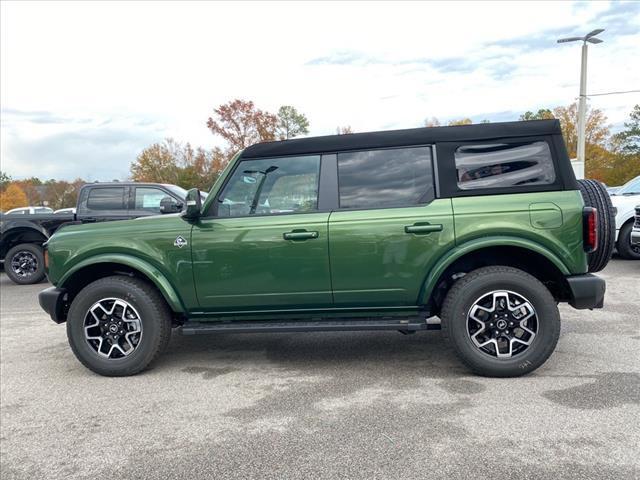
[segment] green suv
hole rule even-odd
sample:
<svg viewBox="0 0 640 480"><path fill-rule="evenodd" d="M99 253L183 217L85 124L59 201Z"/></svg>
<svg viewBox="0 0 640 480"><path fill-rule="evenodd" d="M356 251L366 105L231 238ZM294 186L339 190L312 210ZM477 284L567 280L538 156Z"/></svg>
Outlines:
<svg viewBox="0 0 640 480"><path fill-rule="evenodd" d="M575 180L557 120L548 120L389 131L298 139L253 145L235 156L213 187L204 204L197 189L189 191L185 212L124 221L62 227L46 244L48 278L54 286L40 293L39 302L56 323L67 322L68 340L77 358L92 371L109 376L133 375L148 366L167 345L173 327L188 335L257 332L395 330L405 333L440 328L463 362L476 373L491 376L515 376L531 372L542 364L554 350L560 331L559 302L567 302L578 309L603 307L605 281L590 273L604 268L610 257L614 238L612 208L606 191L599 182Z"/></svg>

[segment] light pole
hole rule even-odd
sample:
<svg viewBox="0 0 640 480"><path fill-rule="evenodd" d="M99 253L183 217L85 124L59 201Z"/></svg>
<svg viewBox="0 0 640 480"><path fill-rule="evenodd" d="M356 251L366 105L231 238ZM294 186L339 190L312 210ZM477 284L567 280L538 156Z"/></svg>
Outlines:
<svg viewBox="0 0 640 480"><path fill-rule="evenodd" d="M577 160L584 163L585 159L586 113L586 83L587 61L587 53L588 43L598 44L604 41L595 37L605 29L596 29L587 34L583 37L571 37L558 39L556 43L565 43L579 41L583 41L582 50L581 64L580 87L578 113L578 123L577 127L578 131Z"/></svg>

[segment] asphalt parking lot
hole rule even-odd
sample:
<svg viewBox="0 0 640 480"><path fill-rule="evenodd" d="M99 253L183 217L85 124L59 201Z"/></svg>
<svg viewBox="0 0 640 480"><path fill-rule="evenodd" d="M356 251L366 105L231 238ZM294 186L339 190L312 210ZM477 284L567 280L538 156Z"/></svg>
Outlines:
<svg viewBox="0 0 640 480"><path fill-rule="evenodd" d="M562 305L563 331L557 350L544 366L527 377L515 379L485 379L468 374L435 331L406 336L390 332L372 333L259 334L172 338L169 349L150 370L133 378L100 378L80 365L67 345L65 327L51 322L38 306L36 294L48 285L16 286L0 275L1 475L3 479L135 478L156 479L191 478L369 478L493 478L545 479L572 478L638 478L640 474L640 262L613 260L602 274L609 281L605 309L597 311L577 311Z"/></svg>

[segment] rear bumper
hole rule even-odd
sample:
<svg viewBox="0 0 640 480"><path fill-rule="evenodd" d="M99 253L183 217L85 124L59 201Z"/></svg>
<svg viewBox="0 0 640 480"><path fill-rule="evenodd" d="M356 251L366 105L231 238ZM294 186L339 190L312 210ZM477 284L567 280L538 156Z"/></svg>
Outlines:
<svg viewBox="0 0 640 480"><path fill-rule="evenodd" d="M631 233L631 244L634 245L640 245L640 229L638 229L634 228Z"/></svg>
<svg viewBox="0 0 640 480"><path fill-rule="evenodd" d="M570 305L577 309L591 309L603 307L606 285L604 279L592 274L579 275L566 277L569 286L571 297L569 301Z"/></svg>
<svg viewBox="0 0 640 480"><path fill-rule="evenodd" d="M53 321L58 324L62 323L66 321L66 303L65 298L67 293L65 289L54 287L50 287L40 292L38 296L39 304L47 314L48 313Z"/></svg>

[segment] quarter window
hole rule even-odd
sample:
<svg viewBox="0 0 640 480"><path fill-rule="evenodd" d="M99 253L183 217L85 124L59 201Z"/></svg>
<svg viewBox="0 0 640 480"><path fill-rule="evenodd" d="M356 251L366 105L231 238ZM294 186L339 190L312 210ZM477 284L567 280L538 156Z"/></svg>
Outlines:
<svg viewBox="0 0 640 480"><path fill-rule="evenodd" d="M457 173L457 186L463 190L501 188L525 185L544 185L553 183L555 179L555 172L549 147L545 140L522 144L505 144L501 143L459 146L455 152L455 161Z"/></svg>
<svg viewBox="0 0 640 480"><path fill-rule="evenodd" d="M320 169L320 156L302 156L265 159L245 160L240 162L218 200L218 216L270 215L275 214L309 212L317 210L319 173Z"/></svg>
<svg viewBox="0 0 640 480"><path fill-rule="evenodd" d="M428 202L434 199L433 176L431 162L431 151L429 147L418 147L338 153L339 200L341 208L376 208L409 206Z"/></svg>
<svg viewBox="0 0 640 480"><path fill-rule="evenodd" d="M92 188L89 194L87 204L87 208L91 210L124 210L124 187L105 187L103 188Z"/></svg>

